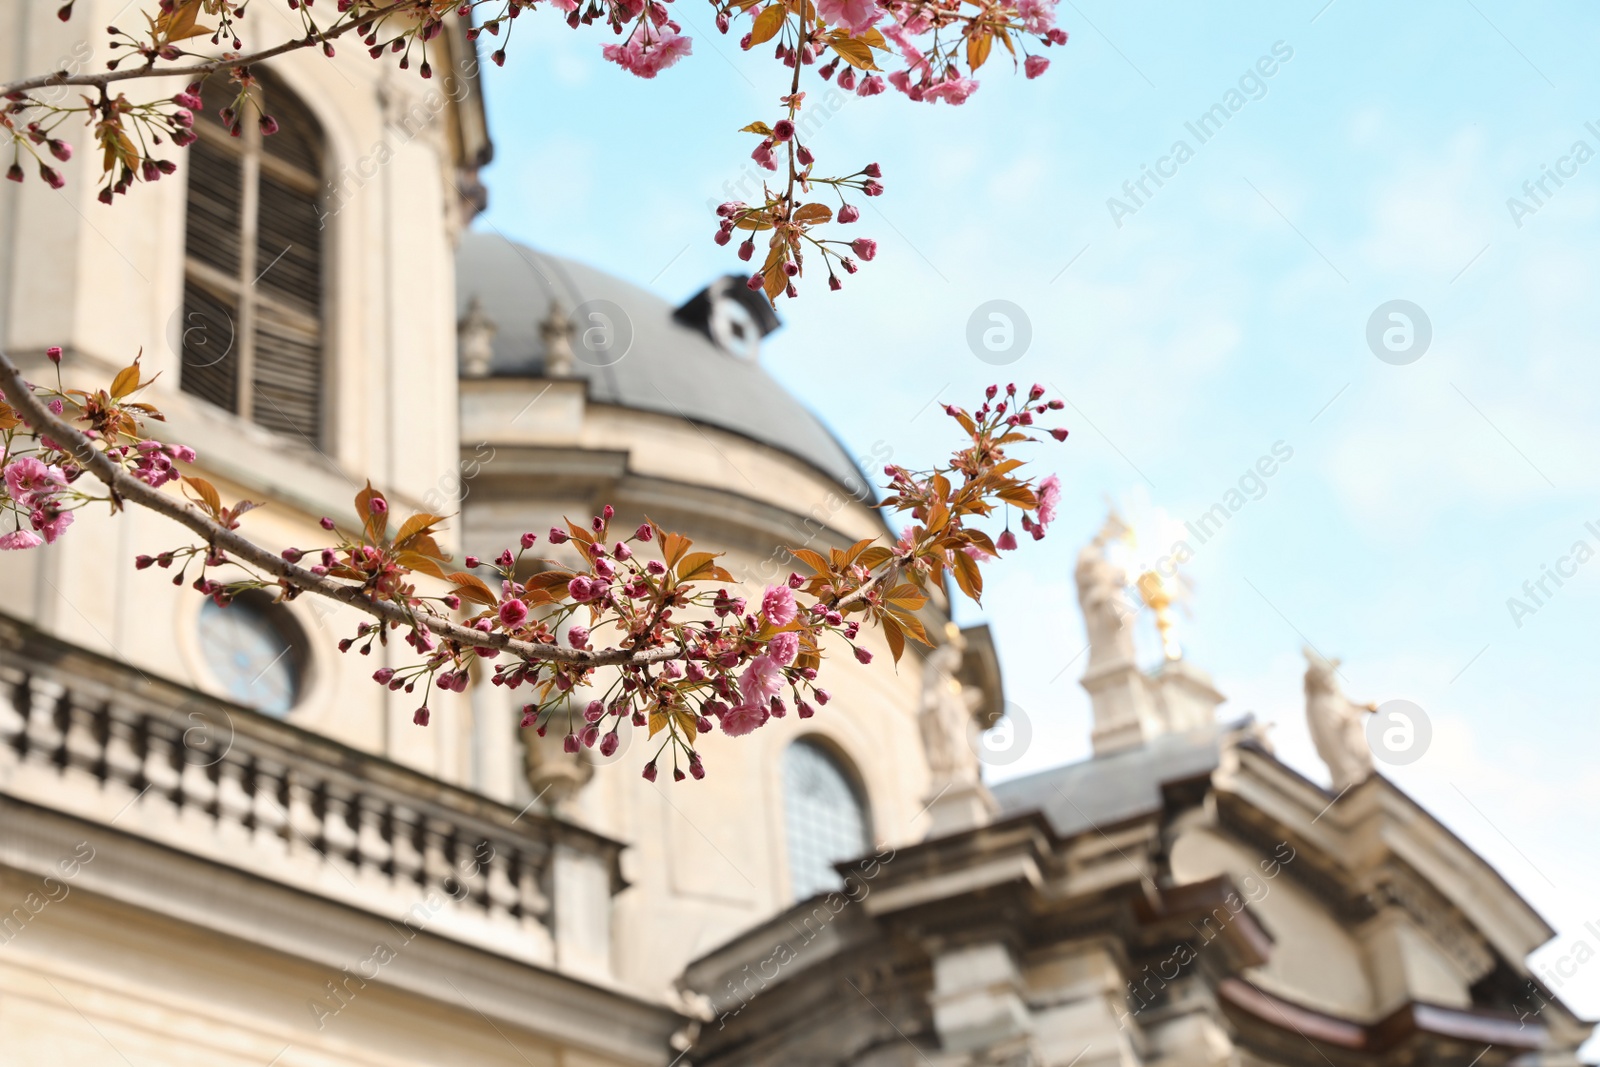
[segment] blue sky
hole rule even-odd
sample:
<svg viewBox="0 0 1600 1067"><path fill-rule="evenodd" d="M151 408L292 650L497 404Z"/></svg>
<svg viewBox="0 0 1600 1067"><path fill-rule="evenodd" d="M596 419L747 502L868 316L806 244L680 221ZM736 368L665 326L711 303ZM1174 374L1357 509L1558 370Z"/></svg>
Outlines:
<svg viewBox="0 0 1600 1067"><path fill-rule="evenodd" d="M1226 710L1272 720L1281 756L1324 781L1302 722L1302 643L1343 657L1347 692L1361 700L1412 699L1428 712L1435 736L1422 760L1386 772L1495 865L1563 932L1539 958L1551 968L1600 922L1596 690L1600 557L1532 603L1521 588L1583 543L1600 551L1596 334L1600 160L1573 157L1575 141L1600 153L1600 16L1551 5L1490 0L1384 5L1361 0L1213 6L1092 1L1059 8L1072 40L1033 83L994 65L965 107L812 95L833 110L813 141L824 169L881 162L888 194L867 206L856 233L880 240L880 256L836 295L815 282L779 309L787 325L763 350L765 364L856 448L883 439L910 465L936 457L951 440L933 399L970 399L998 373L1066 393L1072 441L1039 457L1061 474L1067 497L1056 533L994 569L981 611L998 632L1010 699L1030 720L1034 741L1010 775L1084 756L1089 735L1072 561L1113 500L1145 527L1199 517L1280 441L1294 454L1195 556L1184 648L1230 698ZM679 3L697 54L652 82L639 82L600 60L600 39L543 19L486 86L498 159L486 174L493 202L481 225L613 272L677 300L739 263L712 243L711 204L749 173L747 121L776 118L779 70L714 33L702 7ZM968 316L991 298L1022 307L1033 337L1019 361L998 370L976 359L965 342ZM1365 339L1374 310L1396 298L1419 305L1432 326L1431 346L1413 363L1378 360ZM1278 46L1273 75L1246 81L1243 106L1204 144L1186 128ZM1194 153L1130 214L1107 205L1183 138ZM1600 960L1559 984L1578 1010L1600 1016ZM1549 167L1569 174L1531 200L1521 188ZM1537 609L1514 620L1510 596Z"/></svg>

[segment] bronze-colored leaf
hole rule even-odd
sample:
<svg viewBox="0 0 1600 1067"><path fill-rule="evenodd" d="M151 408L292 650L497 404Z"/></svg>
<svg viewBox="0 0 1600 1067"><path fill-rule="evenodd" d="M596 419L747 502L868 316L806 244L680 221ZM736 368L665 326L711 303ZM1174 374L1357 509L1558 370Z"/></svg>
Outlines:
<svg viewBox="0 0 1600 1067"><path fill-rule="evenodd" d="M469 572L453 572L444 577L456 586L456 591L463 599L490 607L496 606L499 602L487 585L479 578Z"/></svg>
<svg viewBox="0 0 1600 1067"><path fill-rule="evenodd" d="M830 566L828 560L819 554L811 550L802 548L793 548L788 551L797 559L809 566L813 571L819 574L824 574L830 572Z"/></svg>
<svg viewBox="0 0 1600 1067"><path fill-rule="evenodd" d="M905 648L904 632L892 616L885 614L880 620L880 624L890 648L894 660L897 664L903 655Z"/></svg>
<svg viewBox="0 0 1600 1067"><path fill-rule="evenodd" d="M993 36L986 30L981 30L968 38L966 53L969 67L974 72L980 68L987 59L992 48Z"/></svg>
<svg viewBox="0 0 1600 1067"><path fill-rule="evenodd" d="M661 537L663 560L669 568L675 567L683 557L692 544L690 539L682 535L674 533L663 533Z"/></svg>
<svg viewBox="0 0 1600 1067"><path fill-rule="evenodd" d="M412 551L402 551L397 553L395 558L397 563L412 570L441 579L445 578L445 573L435 560L419 553Z"/></svg>
<svg viewBox="0 0 1600 1067"><path fill-rule="evenodd" d="M812 202L801 205L794 214L793 218L795 222L811 225L822 224L831 221L833 217L833 211L828 205L816 202Z"/></svg>
<svg viewBox="0 0 1600 1067"><path fill-rule="evenodd" d="M920 619L913 615L890 611L890 614L903 630L912 638L925 646L932 647Z"/></svg>
<svg viewBox="0 0 1600 1067"><path fill-rule="evenodd" d="M787 15L784 5L775 3L764 9L755 17L747 50L751 49L775 37L782 27Z"/></svg>
<svg viewBox="0 0 1600 1067"><path fill-rule="evenodd" d="M677 568L678 577L680 581L690 581L707 578L709 570L716 569L714 562L718 554L706 552L694 552L683 557Z"/></svg>
<svg viewBox="0 0 1600 1067"><path fill-rule="evenodd" d="M200 501L212 517L219 517L222 511L220 496L215 487L208 481L202 478L187 475L182 477L182 482L187 486L193 489L199 496Z"/></svg>
<svg viewBox="0 0 1600 1067"><path fill-rule="evenodd" d="M141 381L141 374L138 357L133 363L119 371L113 381L111 388L111 396L119 399L132 393L140 387Z"/></svg>
<svg viewBox="0 0 1600 1067"><path fill-rule="evenodd" d="M427 513L418 513L411 516L403 523L395 537L394 543L397 548L411 547L410 543L413 537L428 530L433 524L444 521L444 517Z"/></svg>
<svg viewBox="0 0 1600 1067"><path fill-rule="evenodd" d="M874 570L891 559L893 555L891 549L881 546L866 549L858 559L859 563L870 570Z"/></svg>
<svg viewBox="0 0 1600 1067"><path fill-rule="evenodd" d="M965 552L959 550L953 553L953 570L958 586L968 597L976 602L981 602L983 583L981 571L975 560Z"/></svg>
<svg viewBox="0 0 1600 1067"><path fill-rule="evenodd" d="M876 65L869 45L860 40L852 38L829 41L831 48L843 59L853 67L869 71L875 71L879 69Z"/></svg>
<svg viewBox="0 0 1600 1067"><path fill-rule="evenodd" d="M559 586L564 588L574 575L572 572L561 570L552 570L538 573L528 578L524 585L526 589L547 589L552 590Z"/></svg>

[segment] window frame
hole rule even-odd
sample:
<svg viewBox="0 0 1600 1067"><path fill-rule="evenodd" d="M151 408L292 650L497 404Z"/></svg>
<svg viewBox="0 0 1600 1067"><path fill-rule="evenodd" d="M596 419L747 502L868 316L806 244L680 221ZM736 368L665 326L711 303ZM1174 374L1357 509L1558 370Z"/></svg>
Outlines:
<svg viewBox="0 0 1600 1067"><path fill-rule="evenodd" d="M848 856L841 856L837 862L871 854L877 840L873 808L868 790L856 763L832 737L820 732L807 732L791 739L778 751L778 765L779 821L782 828L786 892L796 902L824 893L838 891L838 887L814 889L805 897L800 897L790 823L791 804L787 777L790 754L796 747L804 747L816 753L837 773L848 791L860 819L861 840L858 852Z"/></svg>
<svg viewBox="0 0 1600 1067"><path fill-rule="evenodd" d="M332 273L333 242L323 202L332 152L326 128L301 95L275 77L258 73L254 94L270 115L274 96L287 95L310 120L319 174L314 175L265 151L265 138L253 114L242 123L239 137L233 137L215 116L197 115L192 129L201 144L229 158L238 168L238 271L235 277L191 254L189 247L192 167L185 174L183 272L184 290L191 285L233 309L232 354L236 361L233 404L230 415L291 441L295 435L258 422L255 416L257 385L257 330L263 305L283 323L316 336L318 410L312 434L298 429L299 436L321 453L332 436L333 388L332 348L334 301ZM256 284L275 263L261 264L259 254L261 183L263 175L309 198L319 215L318 286L315 315L281 299ZM179 359L180 390L185 357L180 344ZM223 407L194 393L187 394L202 402ZM182 297L187 322L189 299Z"/></svg>

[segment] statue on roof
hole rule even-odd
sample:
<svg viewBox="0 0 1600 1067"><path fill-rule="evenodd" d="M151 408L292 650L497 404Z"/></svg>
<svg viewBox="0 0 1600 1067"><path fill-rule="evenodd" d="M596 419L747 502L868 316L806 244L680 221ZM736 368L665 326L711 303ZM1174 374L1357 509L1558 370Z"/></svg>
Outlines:
<svg viewBox="0 0 1600 1067"><path fill-rule="evenodd" d="M573 372L574 354L572 347L575 327L559 298L552 297L546 317L537 324L544 352L543 375L547 378L571 377Z"/></svg>
<svg viewBox="0 0 1600 1067"><path fill-rule="evenodd" d="M1334 790L1341 793L1372 776L1374 769L1373 756L1365 734L1365 714L1376 710L1376 704L1356 704L1343 694L1337 676L1340 659L1326 659L1309 646L1303 649L1308 663L1305 679L1306 712L1309 729L1317 752L1329 769Z"/></svg>
<svg viewBox="0 0 1600 1067"><path fill-rule="evenodd" d="M935 782L976 782L980 776L972 735L975 729L973 714L984 698L981 690L964 685L958 678L967 648L967 641L955 623L946 623L946 641L933 649L924 659L919 724L932 777Z"/></svg>
<svg viewBox="0 0 1600 1067"><path fill-rule="evenodd" d="M488 315L480 298L473 295L468 305L465 316L458 322L458 346L461 372L464 376L478 378L490 375L493 355L493 342L497 332L497 326Z"/></svg>
<svg viewBox="0 0 1600 1067"><path fill-rule="evenodd" d="M1088 672L1092 673L1102 666L1135 662L1132 623L1136 611L1127 594L1128 576L1123 567L1111 558L1110 547L1127 536L1130 528L1113 509L1095 538L1079 553L1075 573L1079 599L1085 622L1089 646Z"/></svg>

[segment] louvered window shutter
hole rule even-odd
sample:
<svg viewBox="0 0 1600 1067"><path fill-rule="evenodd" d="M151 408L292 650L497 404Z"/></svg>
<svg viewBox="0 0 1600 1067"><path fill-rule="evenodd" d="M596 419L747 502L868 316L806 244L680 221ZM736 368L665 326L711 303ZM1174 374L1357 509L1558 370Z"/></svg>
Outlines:
<svg viewBox="0 0 1600 1067"><path fill-rule="evenodd" d="M222 125L217 112L231 104L237 86L218 74L204 84L205 107L194 125L200 139L189 148L185 296L181 383L183 390L271 429L321 448L324 419L324 290L321 210L322 154L320 128L303 104L279 84L263 77L257 91L262 106L279 122L279 133L263 138L252 108L237 139Z"/></svg>

